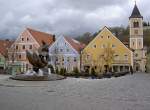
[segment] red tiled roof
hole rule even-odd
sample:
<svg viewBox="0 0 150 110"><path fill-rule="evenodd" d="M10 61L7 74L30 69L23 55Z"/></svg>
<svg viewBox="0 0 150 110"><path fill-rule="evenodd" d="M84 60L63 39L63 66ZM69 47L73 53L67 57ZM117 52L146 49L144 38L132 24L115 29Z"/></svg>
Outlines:
<svg viewBox="0 0 150 110"><path fill-rule="evenodd" d="M67 41L76 51L80 53L86 45L70 37L64 37Z"/></svg>
<svg viewBox="0 0 150 110"><path fill-rule="evenodd" d="M7 55L7 49L10 48L10 47L13 43L15 41L5 40L0 40L0 52L5 58Z"/></svg>
<svg viewBox="0 0 150 110"><path fill-rule="evenodd" d="M33 29L27 28L27 29L30 33L41 46L43 43L43 42L49 45L51 45L54 41L53 42L54 39L52 34L50 34L43 32L38 31Z"/></svg>

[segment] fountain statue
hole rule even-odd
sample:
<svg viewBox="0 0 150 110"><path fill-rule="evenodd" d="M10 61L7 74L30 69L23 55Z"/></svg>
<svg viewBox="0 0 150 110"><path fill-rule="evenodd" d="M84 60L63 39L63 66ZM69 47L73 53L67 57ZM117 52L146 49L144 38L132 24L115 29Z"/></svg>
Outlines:
<svg viewBox="0 0 150 110"><path fill-rule="evenodd" d="M17 80L32 81L42 81L57 80L64 79L64 77L56 74L51 74L51 71L49 67L48 69L48 61L49 57L48 52L48 46L47 44L43 42L43 45L40 47L39 47L38 51L34 52L26 51L26 55L29 62L33 67L33 69L32 70L28 70L28 71L22 74L10 76L12 77L9 78Z"/></svg>

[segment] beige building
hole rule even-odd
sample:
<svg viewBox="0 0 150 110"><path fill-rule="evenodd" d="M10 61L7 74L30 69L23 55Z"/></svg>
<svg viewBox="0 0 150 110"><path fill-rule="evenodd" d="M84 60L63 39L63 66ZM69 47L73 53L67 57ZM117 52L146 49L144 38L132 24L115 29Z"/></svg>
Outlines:
<svg viewBox="0 0 150 110"><path fill-rule="evenodd" d="M134 61L134 65L133 67L134 71L138 71L145 72L146 70L146 52L147 52L143 45L143 16L141 16L140 12L136 4L135 4L134 8L130 17L129 18L130 34L130 46L129 46L132 50L133 48L134 53L133 57Z"/></svg>
<svg viewBox="0 0 150 110"><path fill-rule="evenodd" d="M106 72L106 69L108 72L108 69L112 71L112 72L129 71L130 71L130 67L133 66L133 52L127 47L115 36L114 35L107 27L104 27L98 35L83 49L82 54L82 67L83 71L90 72L92 68L98 73L102 74L102 73Z"/></svg>
<svg viewBox="0 0 150 110"><path fill-rule="evenodd" d="M8 52L9 58L9 62L8 62L10 66L11 67L12 67L14 73L18 73L23 72L31 68L32 68L32 67L28 61L28 60L26 56L26 50L32 51L36 51L41 45L42 47L43 42L49 45L51 45L55 40L55 36L52 35L47 33L42 32L28 28L24 30L18 37L15 41L10 48Z"/></svg>

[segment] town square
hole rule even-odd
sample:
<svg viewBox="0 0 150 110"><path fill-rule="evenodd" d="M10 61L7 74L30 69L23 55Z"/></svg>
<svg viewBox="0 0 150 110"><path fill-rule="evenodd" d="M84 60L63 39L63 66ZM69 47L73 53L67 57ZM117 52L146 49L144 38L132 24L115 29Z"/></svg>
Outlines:
<svg viewBox="0 0 150 110"><path fill-rule="evenodd" d="M150 32L149 13L146 9L147 4L150 3L146 0L142 2L139 0L131 0L123 1L113 0L110 2L109 0L103 1L94 0L93 2L84 0L74 1L63 0L59 2L56 0L43 0L33 1L15 0L15 2L10 2L9 10L6 6L7 2L0 2L3 5L2 10L6 12L1 20L2 22L0 26L0 103L0 110L83 110L150 110L150 37Z"/></svg>

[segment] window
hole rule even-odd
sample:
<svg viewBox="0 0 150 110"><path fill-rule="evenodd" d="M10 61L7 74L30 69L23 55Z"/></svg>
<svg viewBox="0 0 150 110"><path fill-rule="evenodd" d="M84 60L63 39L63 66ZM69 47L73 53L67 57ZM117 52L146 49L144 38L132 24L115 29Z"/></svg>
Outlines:
<svg viewBox="0 0 150 110"><path fill-rule="evenodd" d="M139 45L140 47L141 43L139 40Z"/></svg>
<svg viewBox="0 0 150 110"><path fill-rule="evenodd" d="M18 46L16 44L16 50L18 50Z"/></svg>
<svg viewBox="0 0 150 110"><path fill-rule="evenodd" d="M64 58L62 58L62 61L64 61Z"/></svg>
<svg viewBox="0 0 150 110"><path fill-rule="evenodd" d="M69 62L69 57L67 57L67 61Z"/></svg>
<svg viewBox="0 0 150 110"><path fill-rule="evenodd" d="M30 44L29 49L32 49L32 45L31 46Z"/></svg>
<svg viewBox="0 0 150 110"><path fill-rule="evenodd" d="M128 55L124 55L126 61L127 59L128 61Z"/></svg>
<svg viewBox="0 0 150 110"><path fill-rule="evenodd" d="M115 60L119 60L119 55L115 55Z"/></svg>
<svg viewBox="0 0 150 110"><path fill-rule="evenodd" d="M69 49L67 49L67 52L69 52Z"/></svg>
<svg viewBox="0 0 150 110"><path fill-rule="evenodd" d="M100 55L101 58L105 57L103 56L105 55Z"/></svg>
<svg viewBox="0 0 150 110"><path fill-rule="evenodd" d="M29 41L29 38L27 36L27 41Z"/></svg>
<svg viewBox="0 0 150 110"><path fill-rule="evenodd" d="M24 44L22 48L25 49L25 45Z"/></svg>
<svg viewBox="0 0 150 110"><path fill-rule="evenodd" d="M21 55L19 55L19 59L21 59Z"/></svg>
<svg viewBox="0 0 150 110"><path fill-rule="evenodd" d="M106 47L104 43L103 46L104 49Z"/></svg>
<svg viewBox="0 0 150 110"><path fill-rule="evenodd" d="M27 65L26 63L26 68L29 69L28 63Z"/></svg>
<svg viewBox="0 0 150 110"><path fill-rule="evenodd" d="M48 59L48 61L51 61L51 56L49 56Z"/></svg>
<svg viewBox="0 0 150 110"><path fill-rule="evenodd" d="M87 55L87 61L89 59L90 55Z"/></svg>
<svg viewBox="0 0 150 110"><path fill-rule="evenodd" d="M60 49L60 52L63 52L63 49Z"/></svg>
<svg viewBox="0 0 150 110"><path fill-rule="evenodd" d="M108 36L108 40L110 37L111 36Z"/></svg>
<svg viewBox="0 0 150 110"><path fill-rule="evenodd" d="M147 56L147 55L146 51L144 55Z"/></svg>
<svg viewBox="0 0 150 110"><path fill-rule="evenodd" d="M138 57L138 54L136 52L135 57Z"/></svg>
<svg viewBox="0 0 150 110"><path fill-rule="evenodd" d="M92 46L95 48L96 48L96 45Z"/></svg>
<svg viewBox="0 0 150 110"><path fill-rule="evenodd" d="M58 48L55 48L55 53L58 52Z"/></svg>
<svg viewBox="0 0 150 110"><path fill-rule="evenodd" d="M24 38L22 38L22 41L24 41Z"/></svg>
<svg viewBox="0 0 150 110"><path fill-rule="evenodd" d="M75 56L74 58L74 62L78 61L77 60Z"/></svg>
<svg viewBox="0 0 150 110"><path fill-rule="evenodd" d="M56 57L56 61L58 61L58 57Z"/></svg>
<svg viewBox="0 0 150 110"><path fill-rule="evenodd" d="M135 28L139 27L139 22L134 22L133 25L134 29Z"/></svg>
<svg viewBox="0 0 150 110"><path fill-rule="evenodd" d="M112 45L113 49L115 46L113 43Z"/></svg>
<svg viewBox="0 0 150 110"><path fill-rule="evenodd" d="M134 46L134 42L132 42L133 47Z"/></svg>

